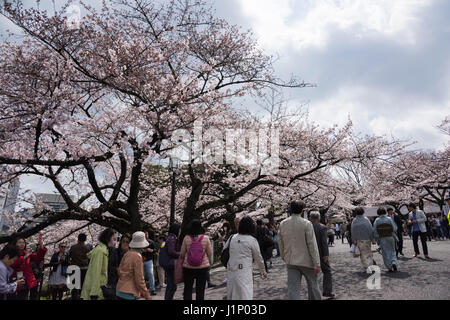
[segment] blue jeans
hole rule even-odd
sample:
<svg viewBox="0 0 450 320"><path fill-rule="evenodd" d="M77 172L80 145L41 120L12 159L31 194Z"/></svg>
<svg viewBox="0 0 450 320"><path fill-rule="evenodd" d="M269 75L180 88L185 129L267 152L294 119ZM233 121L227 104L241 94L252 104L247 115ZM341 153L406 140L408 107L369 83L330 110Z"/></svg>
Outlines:
<svg viewBox="0 0 450 320"><path fill-rule="evenodd" d="M274 246L277 252L278 257L280 255L280 251L278 241L278 235L275 235L274 238Z"/></svg>
<svg viewBox="0 0 450 320"><path fill-rule="evenodd" d="M148 276L149 282L149 290L152 291L150 292L155 291L154 271L153 265L153 261L151 260L144 262L144 269Z"/></svg>

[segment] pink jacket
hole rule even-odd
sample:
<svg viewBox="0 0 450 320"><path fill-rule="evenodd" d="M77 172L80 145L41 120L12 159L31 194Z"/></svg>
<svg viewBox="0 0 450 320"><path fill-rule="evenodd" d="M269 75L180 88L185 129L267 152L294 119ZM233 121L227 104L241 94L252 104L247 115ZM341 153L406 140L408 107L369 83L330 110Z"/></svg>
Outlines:
<svg viewBox="0 0 450 320"><path fill-rule="evenodd" d="M201 269L210 267L210 259L212 255L212 249L210 240L208 236L205 234L202 240L202 245L205 253L203 257L203 261L201 265L199 266L190 266L187 262L187 253L189 250L190 246L192 242L191 236L188 235L184 237L181 249L181 257L183 261L183 267L193 269ZM198 239L201 235L197 236L199 237L195 237L195 239Z"/></svg>

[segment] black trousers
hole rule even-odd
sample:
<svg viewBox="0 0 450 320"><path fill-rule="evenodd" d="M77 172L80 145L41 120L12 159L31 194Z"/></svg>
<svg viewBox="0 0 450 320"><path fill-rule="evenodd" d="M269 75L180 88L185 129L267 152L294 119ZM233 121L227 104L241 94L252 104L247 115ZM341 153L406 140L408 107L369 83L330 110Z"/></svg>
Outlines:
<svg viewBox="0 0 450 320"><path fill-rule="evenodd" d="M81 294L81 288L83 287L84 281L87 271L87 269L80 269L80 289L73 289L71 293L72 299L73 300L80 300Z"/></svg>
<svg viewBox="0 0 450 320"><path fill-rule="evenodd" d="M173 297L177 289L177 285L175 283L175 272L174 268L167 268L169 269L165 269L166 273L166 278L167 284L165 294L165 300L173 300Z"/></svg>
<svg viewBox="0 0 450 320"><path fill-rule="evenodd" d="M195 269L183 268L184 286L184 295L183 293L184 300L188 300L188 301L192 300L192 294L194 281L195 279L196 300L204 300L204 295L205 291L207 274L209 268Z"/></svg>
<svg viewBox="0 0 450 320"><path fill-rule="evenodd" d="M330 261L324 262L322 258L321 259L321 269L323 273L323 293L324 295L333 293L332 292L332 277L331 268L329 262Z"/></svg>
<svg viewBox="0 0 450 320"><path fill-rule="evenodd" d="M398 232L397 235L399 242L398 240L396 251L397 256L398 258L398 253L403 254L403 237L402 232Z"/></svg>
<svg viewBox="0 0 450 320"><path fill-rule="evenodd" d="M426 241L427 233L423 233L419 231L414 231L412 235L413 239L413 242L414 250L416 254L420 254L418 243L418 241L419 235L421 240L424 255L428 255L428 250Z"/></svg>

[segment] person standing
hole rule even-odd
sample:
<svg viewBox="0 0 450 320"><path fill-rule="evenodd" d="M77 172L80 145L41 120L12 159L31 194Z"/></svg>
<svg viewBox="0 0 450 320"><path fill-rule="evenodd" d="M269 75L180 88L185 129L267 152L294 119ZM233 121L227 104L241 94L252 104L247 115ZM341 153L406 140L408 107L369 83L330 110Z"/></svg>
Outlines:
<svg viewBox="0 0 450 320"><path fill-rule="evenodd" d="M59 250L54 253L51 258L50 262L51 270L48 284L51 288L52 296L52 300L62 300L66 285L67 281L67 268L69 265L69 255L66 251L67 245L64 243L59 243Z"/></svg>
<svg viewBox="0 0 450 320"><path fill-rule="evenodd" d="M373 230L375 238L379 241L380 246L384 264L388 268L389 272L397 271L397 265L398 265L396 253L396 241L395 239L397 230L397 226L394 222L390 217L386 216L387 212L384 208L378 208L377 213L378 217L375 221L373 226Z"/></svg>
<svg viewBox="0 0 450 320"><path fill-rule="evenodd" d="M417 257L420 253L418 245L418 241L419 237L420 237L424 254L426 259L429 259L427 246L426 239L427 229L425 224L427 220L425 213L421 210L417 209L416 203L410 203L408 206L408 210L410 211L409 216L409 220L412 226L412 233L414 250L415 252L414 257Z"/></svg>
<svg viewBox="0 0 450 320"><path fill-rule="evenodd" d="M18 280L11 282L9 280L12 275L14 271L11 267L18 257L20 253L19 249L15 246L8 244L0 251L0 301L6 300L8 295L14 294L20 286L25 286L25 278L16 279Z"/></svg>
<svg viewBox="0 0 450 320"><path fill-rule="evenodd" d="M81 298L84 300L103 300L104 298L102 288L103 286L107 285L108 279L108 258L109 254L108 247L115 247L115 231L109 228L100 233L99 242L97 246L87 254L90 261L82 289Z"/></svg>
<svg viewBox="0 0 450 320"><path fill-rule="evenodd" d="M351 234L353 243L359 250L361 263L363 267L365 272L370 265L374 264L373 256L371 248L371 244L375 244L375 238L374 238L372 225L368 218L364 216L364 210L361 206L354 209L355 217L351 225Z"/></svg>
<svg viewBox="0 0 450 320"><path fill-rule="evenodd" d="M333 298L336 296L332 292L332 279L331 268L329 262L329 250L327 242L327 227L320 223L320 213L313 210L310 214L310 220L313 225L316 240L319 252L321 269L323 273L323 296ZM342 234L342 238L344 237Z"/></svg>
<svg viewBox="0 0 450 320"><path fill-rule="evenodd" d="M300 216L307 205L302 201L297 202L291 202L289 210L291 216L281 222L279 233L279 243L281 256L283 260L287 265L288 299L293 300L300 300L301 280L304 275L308 285L308 291L310 299L315 300L321 300L321 293L318 284L317 276L321 269L319 252L312 223Z"/></svg>
<svg viewBox="0 0 450 320"><path fill-rule="evenodd" d="M129 244L129 250L124 255L120 263L118 271L119 278L116 289L116 295L119 300L136 300L140 299L151 300L150 292L147 288L144 276L144 259L141 253L144 248L148 248L150 244L146 239L145 232L137 231L132 235L132 240Z"/></svg>
<svg viewBox="0 0 450 320"><path fill-rule="evenodd" d="M132 239L131 235L128 233L124 233L121 237L117 248L113 247L108 247L108 284L109 290L107 291L109 296L104 299L116 300L116 289L119 278L119 274L118 272L120 264L124 256L130 249L129 245Z"/></svg>
<svg viewBox="0 0 450 320"><path fill-rule="evenodd" d="M397 227L396 236L396 258L397 256L397 259L399 254L403 256L404 256L403 251L403 221L398 214L396 214L393 208L389 207L387 210L387 212L389 216L395 223Z"/></svg>
<svg viewBox="0 0 450 320"><path fill-rule="evenodd" d="M161 234L158 238L158 246L156 256L156 268L158 280L158 284L155 289L159 289L164 288L166 287L165 282L165 271L163 267L159 264L160 255L160 251L161 249L165 244L165 240Z"/></svg>
<svg viewBox="0 0 450 320"><path fill-rule="evenodd" d="M174 222L169 228L168 236L164 246L160 251L160 263L163 267L166 272L167 278L167 285L165 293L165 300L173 300L173 297L177 289L177 286L175 282L175 259L178 259L180 255L180 250L179 245L178 238L180 231L180 225Z"/></svg>
<svg viewBox="0 0 450 320"><path fill-rule="evenodd" d="M78 236L78 243L74 245L70 248L69 253L70 264L78 266L80 269L80 289L72 289L72 300L80 300L81 291L85 278L89 263L89 259L88 259L87 255L90 250L88 246L85 243L87 239L86 234L80 233Z"/></svg>
<svg viewBox="0 0 450 320"><path fill-rule="evenodd" d="M336 238L339 239L340 239L340 233L341 235L340 231L340 227L339 223L336 223L335 226L335 230Z"/></svg>
<svg viewBox="0 0 450 320"><path fill-rule="evenodd" d="M265 253L267 262L269 263L268 268L271 269L272 267L272 263L274 244L274 237L273 228L269 221L270 220L266 218L264 219L263 220L264 226L266 227L268 231L267 236L269 237L270 243L268 240L267 246L265 249Z"/></svg>
<svg viewBox="0 0 450 320"><path fill-rule="evenodd" d="M267 275L262 257L257 240L253 236L256 232L255 222L249 217L244 217L240 222L238 230L238 234L233 235L226 243L224 249L229 248L229 260L227 264L227 300L253 300L253 260L259 269L262 279L266 279Z"/></svg>
<svg viewBox="0 0 450 320"><path fill-rule="evenodd" d="M155 287L154 270L154 257L155 245L154 241L149 238L149 233L145 232L146 239L149 244L150 245L146 248L142 250L142 255L144 259L144 268L146 275L147 273L148 281L148 285L150 292L151 295L154 296L156 295Z"/></svg>
<svg viewBox="0 0 450 320"><path fill-rule="evenodd" d="M33 273L31 263L40 261L44 260L47 249L43 244L43 240L41 236L39 239L39 248L36 253L31 253L26 250L26 241L22 238L18 238L14 240L11 244L17 247L19 251L19 256L11 266L12 269L14 270L13 277L19 272L23 273L25 279L26 285L24 286L20 286L14 295L10 295L8 299L15 300L28 300L28 296L30 291L38 285L38 283Z"/></svg>
<svg viewBox="0 0 450 320"><path fill-rule="evenodd" d="M196 300L204 300L204 295L207 279L207 275L210 265L210 261L212 254L212 249L210 240L208 236L204 234L205 232L201 225L200 220L194 219L189 226L187 233L183 240L180 254L183 262L184 292L183 296L184 300L192 300L192 295L194 280L195 282Z"/></svg>

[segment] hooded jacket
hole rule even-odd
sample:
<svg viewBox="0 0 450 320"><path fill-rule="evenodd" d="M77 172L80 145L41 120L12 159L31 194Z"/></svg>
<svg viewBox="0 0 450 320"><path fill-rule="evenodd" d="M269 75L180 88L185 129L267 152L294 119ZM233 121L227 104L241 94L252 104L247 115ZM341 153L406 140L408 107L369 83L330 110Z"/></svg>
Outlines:
<svg viewBox="0 0 450 320"><path fill-rule="evenodd" d="M104 299L103 294L101 287L106 285L108 281L108 249L106 245L100 242L94 249L90 251L87 255L90 261L89 264L82 290L81 297L84 300L90 300L90 296L96 296L100 299Z"/></svg>

